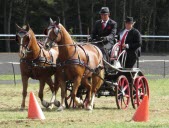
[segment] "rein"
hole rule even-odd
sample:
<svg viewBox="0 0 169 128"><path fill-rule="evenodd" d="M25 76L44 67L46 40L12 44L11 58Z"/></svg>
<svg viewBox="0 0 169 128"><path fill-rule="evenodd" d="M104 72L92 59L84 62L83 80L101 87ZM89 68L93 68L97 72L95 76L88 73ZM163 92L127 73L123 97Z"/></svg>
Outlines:
<svg viewBox="0 0 169 128"><path fill-rule="evenodd" d="M55 64L51 63L53 62L48 61L46 56L42 48L40 48L40 51L38 57L32 60L29 60L25 58L21 58L20 60L21 64L23 62L29 64L30 66L37 67L37 66L41 67L45 67L46 64L51 66L54 67L55 67ZM36 63L43 63L43 65L41 66L38 64ZM41 53L43 53L44 57L43 57L39 56L42 54Z"/></svg>
<svg viewBox="0 0 169 128"><path fill-rule="evenodd" d="M50 66L55 67L55 64L52 63L52 61L48 61L43 49L42 45L41 47L40 44L37 42L36 42L38 45L40 49L39 53L37 57L35 59L31 60L25 58L21 58L20 61L20 62L24 62L27 63L32 66L40 66L36 63L43 63L43 67L42 65L43 68L46 64L48 65L52 65ZM28 32L24 30L22 30L16 35L19 36L21 39L20 44L17 45L24 47L25 48L27 53L33 52L34 51L30 50L28 46L30 45L31 37L30 37ZM23 44L23 39L25 36L29 36L29 40L30 40L28 44L24 45ZM41 57L41 54L42 52L44 57Z"/></svg>

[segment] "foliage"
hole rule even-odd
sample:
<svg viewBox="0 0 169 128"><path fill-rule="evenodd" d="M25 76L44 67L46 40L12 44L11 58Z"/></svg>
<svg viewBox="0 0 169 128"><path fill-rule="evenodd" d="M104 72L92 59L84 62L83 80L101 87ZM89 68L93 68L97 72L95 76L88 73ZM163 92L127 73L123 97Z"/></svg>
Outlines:
<svg viewBox="0 0 169 128"><path fill-rule="evenodd" d="M33 30L37 34L42 34L45 27L48 26L50 17L55 20L58 16L61 18L61 22L66 28L68 30L73 28L73 34L79 34L81 30L83 34L90 34L92 30L93 24L96 20L100 18L98 12L102 6L109 6L111 13L111 18L115 20L118 24L118 30L122 29L123 25L123 16L133 16L136 22L135 27L140 30L143 35L153 35L151 34L160 35L168 35L169 33L168 28L169 30L169 14L168 10L169 6L169 1L167 0L119 0L79 0L80 6L80 11L78 13L77 0L4 0L0 0L0 29L0 33L7 34L7 30L9 27L6 22L10 22L10 34L16 34L15 23L23 26L25 19L27 23L29 23ZM148 50L146 51L155 50L161 49L164 51L169 47L167 43L164 50L161 48L165 47L162 45L159 46L158 41L156 44L150 43L151 44L143 47L143 51ZM0 51L9 51L5 47L4 43L0 43ZM17 47L12 42L10 47L12 51L16 51ZM13 2L12 4L11 21L9 21L10 11L9 13L10 7L10 3ZM78 17L80 12L81 21L79 21ZM79 25L80 23L82 27L80 29ZM123 2L126 1L126 3ZM125 7L125 13L124 9ZM93 13L92 11L93 8Z"/></svg>

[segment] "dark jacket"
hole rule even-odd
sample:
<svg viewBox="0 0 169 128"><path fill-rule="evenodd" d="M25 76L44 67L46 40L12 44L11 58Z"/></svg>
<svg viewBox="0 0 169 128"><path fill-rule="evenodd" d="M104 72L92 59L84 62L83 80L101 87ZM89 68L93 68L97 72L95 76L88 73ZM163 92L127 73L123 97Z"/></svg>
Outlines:
<svg viewBox="0 0 169 128"><path fill-rule="evenodd" d="M113 45L114 43L116 33L117 29L117 24L114 20L110 19L109 19L105 28L103 29L102 30L102 25L101 21L103 20L97 20L95 24L92 32L91 37L93 39L99 40L101 36L102 37L105 37L107 42L104 44L109 43Z"/></svg>
<svg viewBox="0 0 169 128"><path fill-rule="evenodd" d="M140 57L141 53L141 49L142 41L140 32L136 29L134 28L132 28L128 33L125 41L126 42L124 43L129 45L129 49L126 49L127 52L135 52L138 57ZM118 41L120 38L120 33L124 31L124 28L123 31L122 29L118 35Z"/></svg>

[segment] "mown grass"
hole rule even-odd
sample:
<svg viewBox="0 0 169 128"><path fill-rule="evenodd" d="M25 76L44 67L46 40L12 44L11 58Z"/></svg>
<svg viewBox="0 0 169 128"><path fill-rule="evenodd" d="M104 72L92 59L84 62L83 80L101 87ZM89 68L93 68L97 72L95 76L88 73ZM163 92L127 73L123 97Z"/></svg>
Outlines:
<svg viewBox="0 0 169 128"><path fill-rule="evenodd" d="M14 79L14 75L0 75L0 80L13 80ZM21 80L21 75L15 75L15 79L17 80Z"/></svg>
<svg viewBox="0 0 169 128"><path fill-rule="evenodd" d="M168 90L169 79L157 79L155 80L149 80L150 94L149 110L149 114L150 118L148 122L144 122L140 123L132 121L132 117L136 110L134 110L131 106L126 110L118 110L116 106L114 97L103 97L95 99L95 108L92 112L84 109L67 109L61 112L57 112L55 107L53 110L47 110L41 106L44 114L46 118L44 121L27 119L27 114L28 114L27 110L29 97L29 91L33 91L39 103L40 103L38 96L38 88L39 88L38 84L33 84L29 85L28 90L28 96L26 102L26 106L27 106L25 111L19 111L22 97L21 95L22 87L21 85L13 86L15 85L0 85L0 127L7 127L14 128L12 127L21 128L19 127L25 128L29 127L34 128L54 128L52 127L61 128L65 127L68 128L108 128L112 127L119 128L145 128L143 127L154 128L162 127L166 128L169 127L169 88ZM45 91L45 99L50 100L51 93ZM60 101L60 94L56 96ZM45 89L46 90L47 86Z"/></svg>

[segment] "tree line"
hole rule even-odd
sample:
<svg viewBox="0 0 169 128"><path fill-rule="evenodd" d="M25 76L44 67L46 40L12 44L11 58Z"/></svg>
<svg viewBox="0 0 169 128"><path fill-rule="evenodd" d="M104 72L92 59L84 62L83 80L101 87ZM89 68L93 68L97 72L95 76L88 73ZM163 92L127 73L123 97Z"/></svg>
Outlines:
<svg viewBox="0 0 169 128"><path fill-rule="evenodd" d="M61 22L71 34L90 34L92 30L94 24L96 20L100 18L99 12L101 7L105 6L109 7L111 13L110 17L117 22L118 26L118 31L124 27L124 20L126 16L132 16L136 22L135 27L140 31L142 35L169 35L169 1L167 0L0 0L0 34L15 34L16 32L15 25L16 23L21 26L27 23L29 23L31 27L36 34L42 34L44 29L44 28L48 26L50 16L54 21L59 15ZM169 47L169 44L167 40L155 41L155 39L144 39L142 50L146 52L150 52L161 51L166 52ZM17 52L18 48L17 44L14 41L8 40L5 41L1 39L0 42L0 52Z"/></svg>

